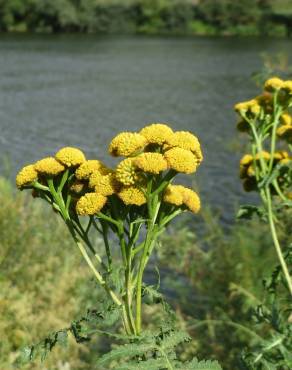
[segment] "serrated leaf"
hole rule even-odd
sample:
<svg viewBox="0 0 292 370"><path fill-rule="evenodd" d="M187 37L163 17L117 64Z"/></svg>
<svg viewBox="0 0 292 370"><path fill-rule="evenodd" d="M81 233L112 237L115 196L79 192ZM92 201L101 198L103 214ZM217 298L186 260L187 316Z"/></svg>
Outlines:
<svg viewBox="0 0 292 370"><path fill-rule="evenodd" d="M196 358L195 357L192 361L184 365L180 370L222 370L222 368L218 362L217 361L205 360L200 361Z"/></svg>
<svg viewBox="0 0 292 370"><path fill-rule="evenodd" d="M128 357L128 358L144 354L151 350L155 349L155 345L152 344L154 343L135 343L131 344L128 344L122 345L112 350L104 355L97 361L97 365L103 365L108 362L117 359Z"/></svg>
<svg viewBox="0 0 292 370"><path fill-rule="evenodd" d="M166 365L166 363L164 359L160 358L156 359L149 359L145 361L137 363L138 362L130 362L115 368L115 370L156 370L165 369Z"/></svg>
<svg viewBox="0 0 292 370"><path fill-rule="evenodd" d="M166 350L171 349L184 342L190 341L191 339L189 335L186 332L182 331L173 331L171 334L161 341L160 346L163 350Z"/></svg>

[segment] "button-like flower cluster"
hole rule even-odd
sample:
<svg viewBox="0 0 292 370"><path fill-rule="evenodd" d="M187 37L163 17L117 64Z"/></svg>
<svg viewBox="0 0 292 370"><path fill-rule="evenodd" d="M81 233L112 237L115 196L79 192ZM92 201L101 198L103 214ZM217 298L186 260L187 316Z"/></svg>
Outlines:
<svg viewBox="0 0 292 370"><path fill-rule="evenodd" d="M70 212L75 212L80 215L90 215L98 213L105 207L111 207L112 202L108 202L108 198L113 197L126 205L140 206L147 203L147 191L154 191L155 185L161 193L162 200L176 206L197 213L200 207L200 202L197 194L181 186L169 186L166 190L167 184L164 180L164 176L171 181L177 173L189 174L195 172L203 158L198 138L189 132L183 131L174 132L168 125L160 123L153 123L143 128L139 133L129 132L123 132L114 137L109 146L109 153L115 156L122 156L127 157L119 162L115 169L111 169L97 159L86 160L84 153L79 148L66 147L59 150L54 157L49 157L39 160L35 164L24 167L17 176L16 182L19 188L35 188L39 191L43 191L47 197L46 191L52 191L52 186L58 191L65 195L70 195L66 203ZM180 197L180 201L175 201L174 197ZM179 194L175 189L180 189Z"/></svg>
<svg viewBox="0 0 292 370"><path fill-rule="evenodd" d="M292 157L291 153L292 135L292 118L289 110L292 105L292 81L284 81L278 77L274 77L269 79L265 82L263 94L246 102L239 103L235 105L234 109L240 116L240 120L237 124L237 129L241 132L247 133L252 144L253 151L253 155L249 154L244 156L240 162L240 177L243 182L243 186L246 191L258 190L263 186L268 186L272 194L277 194L283 201L292 185Z"/></svg>
<svg viewBox="0 0 292 370"><path fill-rule="evenodd" d="M122 156L113 169L96 159L87 159L81 149L68 147L62 148L53 156L41 159L35 163L24 167L16 176L16 183L19 189L31 189L33 196L48 202L64 221L75 243L99 284L119 310L127 335L140 335L142 326L142 296L143 274L160 235L171 221L182 212L189 211L196 214L200 209L200 198L196 192L181 185L172 185L173 180L178 173L190 174L196 171L203 158L198 138L189 132L183 131L175 132L165 124L153 123L141 129L139 133L131 132L123 132L114 137L109 146L109 153L115 157ZM104 242L104 255L100 255L94 241L93 233L99 233ZM112 272L120 278L111 279ZM121 253L116 253L118 245ZM85 215L86 219L80 220ZM114 282L118 280L118 285Z"/></svg>

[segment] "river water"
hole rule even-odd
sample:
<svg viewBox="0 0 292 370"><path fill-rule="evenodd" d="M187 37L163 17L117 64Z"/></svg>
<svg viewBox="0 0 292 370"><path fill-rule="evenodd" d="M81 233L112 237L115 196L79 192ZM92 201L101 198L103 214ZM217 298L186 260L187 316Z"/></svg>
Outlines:
<svg viewBox="0 0 292 370"><path fill-rule="evenodd" d="M77 146L83 149L89 157L96 157L114 163L107 155L107 146L111 138L120 131L137 130L152 121L168 122L175 130L192 130L201 140L205 160L195 176L181 179L187 184L198 186L204 203L221 210L223 220L228 221L232 219L235 205L251 197L243 193L238 177L238 161L241 151L235 151L231 144L238 136L235 129L236 118L232 108L237 101L244 100L257 94L257 88L250 75L262 68L261 52L271 53L284 52L292 56L291 41L271 39L198 38L124 37L104 37L80 35L52 36L1 35L0 42L0 157L10 159L12 177L22 165L51 154L64 145Z"/></svg>

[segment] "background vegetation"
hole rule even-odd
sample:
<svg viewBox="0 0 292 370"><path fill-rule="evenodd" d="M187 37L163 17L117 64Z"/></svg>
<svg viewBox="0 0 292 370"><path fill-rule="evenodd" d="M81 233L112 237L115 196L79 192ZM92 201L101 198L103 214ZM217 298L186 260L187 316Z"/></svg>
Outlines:
<svg viewBox="0 0 292 370"><path fill-rule="evenodd" d="M235 224L228 230L223 230L211 211L206 211L200 221L199 236L194 227L194 220L185 219L183 223L174 227L162 240L155 262L161 269L161 289L167 296L178 316L181 327L189 332L193 339L181 355L187 359L195 355L199 358L214 358L220 361L224 369L237 369L240 352L246 347L257 343L259 334L265 334L267 328L263 325L254 326L251 318L254 313L251 308L263 300L262 277L270 273L275 257L266 226L257 221L250 221L242 225ZM0 343L0 368L9 370L22 347L38 341L52 331L65 328L89 309L99 308L100 304L99 294L96 290L85 266L81 264L78 252L72 246L64 228L45 206L21 193L15 194L13 187L8 181L1 179L0 184L0 280L1 284L0 303L0 335L2 339ZM104 342L99 343L97 338L88 343L76 345L72 340L68 348L56 348L43 365L38 364L28 365L25 369L71 370L89 369L103 351L107 351L112 342ZM152 324L159 321L161 313L159 306L149 305L147 313ZM288 231L291 226L291 216L282 220L282 238L289 235ZM148 276L149 281L157 284L158 276Z"/></svg>
<svg viewBox="0 0 292 370"><path fill-rule="evenodd" d="M236 35L290 35L292 28L292 5L290 0L244 0L238 1L226 0L80 0L0 0L0 31L69 32L125 33L167 34Z"/></svg>

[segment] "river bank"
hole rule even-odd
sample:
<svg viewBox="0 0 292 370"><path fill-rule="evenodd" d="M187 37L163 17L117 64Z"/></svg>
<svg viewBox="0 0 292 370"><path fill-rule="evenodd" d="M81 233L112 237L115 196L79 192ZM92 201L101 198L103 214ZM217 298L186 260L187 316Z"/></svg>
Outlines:
<svg viewBox="0 0 292 370"><path fill-rule="evenodd" d="M131 0L124 1L118 0L81 0L77 2L72 0L41 2L26 0L19 2L8 0L0 5L0 32L42 32L49 33L72 32L106 34L136 34L177 35L222 35L257 36L261 35L270 36L285 36L291 34L292 26L292 6L284 0L271 1L267 0L262 1L246 0L235 2L231 0Z"/></svg>

